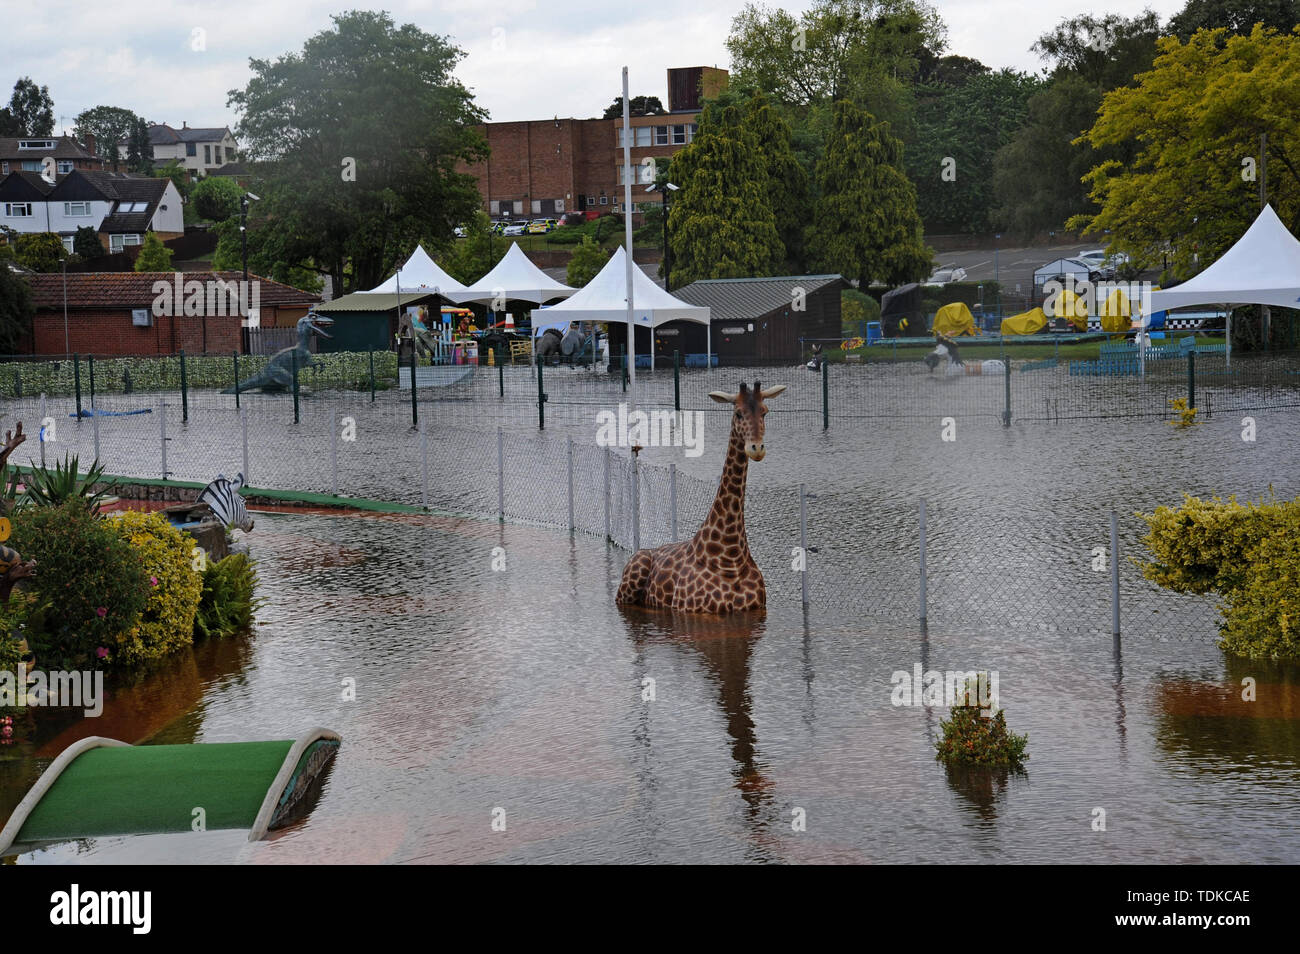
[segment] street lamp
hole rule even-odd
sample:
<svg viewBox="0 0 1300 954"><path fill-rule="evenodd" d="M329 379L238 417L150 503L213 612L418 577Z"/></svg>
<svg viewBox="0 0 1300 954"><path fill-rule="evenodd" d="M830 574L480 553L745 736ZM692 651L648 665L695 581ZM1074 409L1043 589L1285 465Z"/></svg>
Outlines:
<svg viewBox="0 0 1300 954"><path fill-rule="evenodd" d="M248 279L247 258L247 238L246 221L249 199L259 202L261 198L250 192L245 192L241 199L241 211L240 232L241 240L243 281L246 283Z"/></svg>
<svg viewBox="0 0 1300 954"><path fill-rule="evenodd" d="M670 209L670 199L673 192L680 191L679 187L670 182L665 182L662 188L657 184L649 186L646 191L651 192L658 191L662 193L662 201L661 206L663 214L663 265L665 284L665 290L671 291L670 271L671 265L671 259L669 247L668 220Z"/></svg>

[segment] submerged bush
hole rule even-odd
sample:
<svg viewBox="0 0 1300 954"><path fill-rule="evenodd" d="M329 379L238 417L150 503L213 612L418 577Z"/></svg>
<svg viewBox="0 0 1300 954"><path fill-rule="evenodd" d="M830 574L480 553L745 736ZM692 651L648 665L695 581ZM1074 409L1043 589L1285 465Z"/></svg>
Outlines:
<svg viewBox="0 0 1300 954"><path fill-rule="evenodd" d="M113 661L125 665L137 665L166 655L192 643L203 578L194 565L194 540L173 526L161 514L125 511L110 516L103 521L138 553L146 575L147 601L136 623L118 633Z"/></svg>
<svg viewBox="0 0 1300 954"><path fill-rule="evenodd" d="M247 631L253 625L253 617L259 603L255 596L256 574L254 562L245 554L234 553L219 561L209 563L202 576L202 590L194 627L195 638L223 638Z"/></svg>
<svg viewBox="0 0 1300 954"><path fill-rule="evenodd" d="M136 627L149 596L150 584L139 553L105 521L88 511L83 501L75 498L59 506L23 509L14 516L11 544L25 559L37 561L36 573L30 582L30 591L44 612L28 620L28 643L43 668L86 668L104 665L116 644L116 635Z"/></svg>
<svg viewBox="0 0 1300 954"><path fill-rule="evenodd" d="M999 709L993 713L976 701L972 704L951 706L949 720L941 720L942 737L937 743L936 759L950 765L1003 766L1019 770L1026 759L1027 735L1016 735L1008 731L1003 710ZM965 699L977 700L977 678L967 680Z"/></svg>
<svg viewBox="0 0 1300 954"><path fill-rule="evenodd" d="M1152 514L1139 514L1151 528L1143 540L1155 559L1139 563L1146 578L1173 592L1198 594L1217 593L1222 599L1221 648L1231 653L1252 658L1300 658L1300 534L1300 500L1239 504L1235 498L1202 500L1187 494L1180 508L1159 507Z"/></svg>

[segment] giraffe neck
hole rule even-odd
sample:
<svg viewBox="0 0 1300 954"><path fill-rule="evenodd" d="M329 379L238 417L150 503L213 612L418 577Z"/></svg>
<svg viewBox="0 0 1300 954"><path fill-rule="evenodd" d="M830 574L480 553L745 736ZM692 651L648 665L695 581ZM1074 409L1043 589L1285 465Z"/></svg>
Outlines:
<svg viewBox="0 0 1300 954"><path fill-rule="evenodd" d="M717 568L736 567L752 561L748 548L744 520L744 505L748 459L744 451L744 439L734 420L718 490L708 516L693 539L691 549L696 560Z"/></svg>

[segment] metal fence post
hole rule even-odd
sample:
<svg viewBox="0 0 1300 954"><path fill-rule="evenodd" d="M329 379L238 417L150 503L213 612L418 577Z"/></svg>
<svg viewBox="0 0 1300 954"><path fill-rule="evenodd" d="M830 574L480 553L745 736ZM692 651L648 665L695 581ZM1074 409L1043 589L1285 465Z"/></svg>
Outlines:
<svg viewBox="0 0 1300 954"><path fill-rule="evenodd" d="M800 504L800 543L801 569L800 573L801 591L801 605L806 609L809 603L808 596L807 571L807 538L806 491L806 484L801 482L799 486Z"/></svg>
<svg viewBox="0 0 1300 954"><path fill-rule="evenodd" d="M574 507L574 472L573 449L573 441L570 436L566 441L567 465L567 489L568 511L568 528L571 533L575 530Z"/></svg>
<svg viewBox="0 0 1300 954"><path fill-rule="evenodd" d="M376 383L374 365L374 347L371 345L368 352L369 358L369 371L370 399L372 403L375 401L376 387Z"/></svg>
<svg viewBox="0 0 1300 954"><path fill-rule="evenodd" d="M100 418L94 409L92 404L92 419L94 447L94 461L99 463L100 457Z"/></svg>
<svg viewBox="0 0 1300 954"><path fill-rule="evenodd" d="M638 454L634 451L632 455L631 479L632 513L632 531L633 553L640 550L639 464Z"/></svg>
<svg viewBox="0 0 1300 954"><path fill-rule="evenodd" d="M1196 354L1194 348L1188 351L1187 359L1188 371L1188 407L1195 410L1196 404L1195 373L1195 358Z"/></svg>
<svg viewBox="0 0 1300 954"><path fill-rule="evenodd" d="M294 423L298 424L300 419L299 412L299 400L300 396L299 391L299 380L298 367L296 355L296 349L290 352L291 360L292 382L292 389L294 416Z"/></svg>
<svg viewBox="0 0 1300 954"><path fill-rule="evenodd" d="M161 412L160 416L161 426L161 461L162 479L166 480L169 474L167 466L167 449L166 416L167 405L164 398L161 402Z"/></svg>
<svg viewBox="0 0 1300 954"><path fill-rule="evenodd" d="M670 531L672 541L676 542L678 537L677 530L678 523L677 504L677 472L675 462L671 462L669 470L670 512Z"/></svg>
<svg viewBox="0 0 1300 954"><path fill-rule="evenodd" d="M82 401L81 382L79 364L79 356L74 353L73 358L74 365L73 370L77 417L78 423L81 419Z"/></svg>
<svg viewBox="0 0 1300 954"><path fill-rule="evenodd" d="M627 361L626 346L620 346L620 368L622 380L622 391L625 393L627 389L628 378L627 367Z"/></svg>
<svg viewBox="0 0 1300 954"><path fill-rule="evenodd" d="M90 403L92 410L96 407L95 396L94 357L92 353L88 357L89 386L90 396Z"/></svg>
<svg viewBox="0 0 1300 954"><path fill-rule="evenodd" d="M182 405L182 419L183 423L188 423L188 397L186 359L184 348L179 352L180 366L180 382Z"/></svg>
<svg viewBox="0 0 1300 954"><path fill-rule="evenodd" d="M45 430L45 421L47 417L47 404L46 395L43 391L40 396L39 415L40 413L40 426L38 434L40 439L40 444L41 468L46 467L45 445L47 441Z"/></svg>
<svg viewBox="0 0 1300 954"><path fill-rule="evenodd" d="M416 383L416 352L415 343L412 344L410 363L411 411L412 409L412 427L419 427L418 413Z"/></svg>
<svg viewBox="0 0 1300 954"><path fill-rule="evenodd" d="M919 577L920 622L926 623L928 610L927 606L928 596L927 590L926 537L927 513L925 500L921 499L919 506Z"/></svg>
<svg viewBox="0 0 1300 954"><path fill-rule="evenodd" d="M240 409L240 416L242 439L242 453L244 482L246 485L250 483L250 468L249 461L247 409Z"/></svg>
<svg viewBox="0 0 1300 954"><path fill-rule="evenodd" d="M1118 516L1116 511L1112 510L1110 514L1111 583L1112 619L1112 635L1118 637L1120 634L1119 572L1119 559Z"/></svg>
<svg viewBox="0 0 1300 954"><path fill-rule="evenodd" d="M498 474L498 521L504 523L504 442L502 426L497 427L497 452Z"/></svg>
<svg viewBox="0 0 1300 954"><path fill-rule="evenodd" d="M680 412L681 408L680 401L680 352L675 350L673 354L674 358L674 402L675 410Z"/></svg>
<svg viewBox="0 0 1300 954"><path fill-rule="evenodd" d="M498 378L499 396L504 398L504 364L501 360L497 362Z"/></svg>
<svg viewBox="0 0 1300 954"><path fill-rule="evenodd" d="M331 478L331 495L337 498L339 485L338 478L338 413L336 408L331 408L330 424Z"/></svg>
<svg viewBox="0 0 1300 954"><path fill-rule="evenodd" d="M234 385L235 403L236 409L240 409L240 400L238 352L234 351L232 354L234 378Z"/></svg>
<svg viewBox="0 0 1300 954"><path fill-rule="evenodd" d="M1009 427L1011 420L1011 365L1009 360L1004 360L1004 376L1005 404L1003 416L1003 421L1004 427Z"/></svg>
<svg viewBox="0 0 1300 954"><path fill-rule="evenodd" d="M545 423L544 405L547 399L544 389L544 364L545 360L544 356L539 355L537 358L537 371L538 393L537 399L539 420L539 429L544 429Z"/></svg>
<svg viewBox="0 0 1300 954"><path fill-rule="evenodd" d="M611 538L611 499L610 466L611 451L609 447L604 447L604 524L605 538L608 542Z"/></svg>
<svg viewBox="0 0 1300 954"><path fill-rule="evenodd" d="M427 431L425 425L419 425L421 460L421 494L422 506L427 508L429 504L428 500L429 482L428 449Z"/></svg>
<svg viewBox="0 0 1300 954"><path fill-rule="evenodd" d="M822 360L821 365L822 401L823 419L823 430L829 429L829 400L828 377L828 366L829 362Z"/></svg>

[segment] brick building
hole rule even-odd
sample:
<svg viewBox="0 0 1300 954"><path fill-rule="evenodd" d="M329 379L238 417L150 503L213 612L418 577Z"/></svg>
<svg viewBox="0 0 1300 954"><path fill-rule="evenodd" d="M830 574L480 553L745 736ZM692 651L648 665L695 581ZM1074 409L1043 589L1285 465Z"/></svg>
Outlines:
<svg viewBox="0 0 1300 954"><path fill-rule="evenodd" d="M173 354L183 349L189 354L241 352L241 316L233 298L219 304L209 295L200 306L190 293L196 281L201 289L238 286L242 276L239 272L108 272L66 274L66 333L64 303L65 277L61 272L26 275L36 309L28 351L33 354L91 354L107 356ZM256 280L256 298L250 290L247 298L254 301L263 326L292 326L320 297L276 282L250 275L250 285ZM174 293L179 278L183 293ZM168 286L160 296L158 282ZM197 307L185 307L188 299Z"/></svg>
<svg viewBox="0 0 1300 954"><path fill-rule="evenodd" d="M558 216L571 210L601 213L622 211L623 189L622 119L554 119L549 120L491 123L478 127L491 149L486 161L460 169L477 177L484 210L494 219L521 219ZM631 116L633 166L639 166L646 159L670 157L693 140L703 100L717 95L727 85L727 71L709 67L668 69L668 112L663 115ZM636 205L660 203L659 193L646 193L643 185L634 189Z"/></svg>

